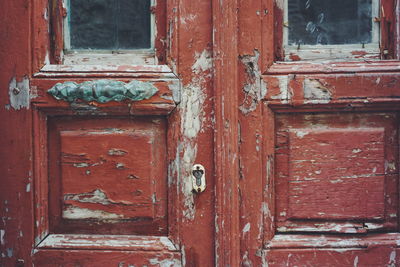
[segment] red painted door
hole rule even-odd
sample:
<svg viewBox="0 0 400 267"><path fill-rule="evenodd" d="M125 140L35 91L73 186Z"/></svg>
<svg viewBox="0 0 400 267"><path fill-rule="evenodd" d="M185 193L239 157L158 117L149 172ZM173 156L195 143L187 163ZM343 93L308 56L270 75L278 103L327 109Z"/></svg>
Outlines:
<svg viewBox="0 0 400 267"><path fill-rule="evenodd" d="M202 1L177 0L165 1L34 1L4 1L0 14L1 29L0 56L1 172L0 183L0 265L9 266L397 266L399 262L399 109L399 5L397 0L367 1L248 0ZM139 18L127 28L125 19L131 16Z"/></svg>
<svg viewBox="0 0 400 267"><path fill-rule="evenodd" d="M239 1L239 76L239 139L240 207L241 261L244 266L396 266L400 265L399 250L399 115L400 104L398 20L399 16L398 1L295 1ZM363 28L369 38L365 44L360 34Z"/></svg>
<svg viewBox="0 0 400 267"><path fill-rule="evenodd" d="M1 99L1 184L0 188L1 208L0 232L1 236L1 266L211 266L215 264L214 249L214 171L212 81L212 22L210 2L137 0L133 1L2 1L1 22Z"/></svg>

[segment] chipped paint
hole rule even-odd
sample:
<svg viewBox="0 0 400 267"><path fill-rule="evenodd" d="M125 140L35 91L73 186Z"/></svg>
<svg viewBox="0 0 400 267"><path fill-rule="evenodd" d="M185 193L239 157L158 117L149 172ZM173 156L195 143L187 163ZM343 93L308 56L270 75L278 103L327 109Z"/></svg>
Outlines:
<svg viewBox="0 0 400 267"><path fill-rule="evenodd" d="M5 244L4 239L5 234L5 230L1 229L0 230L0 245L4 245Z"/></svg>
<svg viewBox="0 0 400 267"><path fill-rule="evenodd" d="M156 259L150 259L150 264L155 265L162 267L176 267L183 266L181 262L177 259L166 259L162 260Z"/></svg>
<svg viewBox="0 0 400 267"><path fill-rule="evenodd" d="M26 187L25 191L28 192L32 191L31 190L31 183L28 183L26 186Z"/></svg>
<svg viewBox="0 0 400 267"><path fill-rule="evenodd" d="M184 204L183 215L186 219L190 220L194 220L196 209L195 211L194 200L194 195L192 191L192 187L191 174L189 174L190 176L184 178L185 180L182 185L183 186L182 190L184 195ZM191 145L188 145L185 150L184 153L182 161L181 161L183 166L188 166L190 171L194 160L197 153L197 146L192 147Z"/></svg>
<svg viewBox="0 0 400 267"><path fill-rule="evenodd" d="M113 156L123 156L127 154L127 151L126 151L122 149L119 149L113 148L108 151L108 155Z"/></svg>
<svg viewBox="0 0 400 267"><path fill-rule="evenodd" d="M271 96L271 99L276 100L281 100L283 104L284 103L288 103L288 99L289 101L291 98L291 93L289 89L289 79L290 75L288 76L284 75L286 76L278 76L276 77L278 81L279 85L279 94Z"/></svg>
<svg viewBox="0 0 400 267"><path fill-rule="evenodd" d="M89 193L75 194L68 194L64 196L64 200L72 200L84 203L97 203L105 205L111 204L110 200L108 199L106 195L102 190L97 189L94 191Z"/></svg>
<svg viewBox="0 0 400 267"><path fill-rule="evenodd" d="M12 78L9 84L9 96L10 106L15 110L19 110L23 108L28 109L29 109L30 103L30 89L29 80L27 76L23 77L21 81L16 81L18 80L14 77Z"/></svg>
<svg viewBox="0 0 400 267"><path fill-rule="evenodd" d="M303 84L304 92L305 103L318 103L320 104L324 103L328 103L330 102L332 98L332 94L330 90L321 80L315 79L305 79Z"/></svg>
<svg viewBox="0 0 400 267"><path fill-rule="evenodd" d="M83 208L75 207L69 207L62 211L62 217L66 219L72 219L70 220L79 219L79 220L86 219L90 219L94 218L99 219L118 219L123 218L123 216L118 214L111 213L100 210L95 210Z"/></svg>
<svg viewBox="0 0 400 267"><path fill-rule="evenodd" d="M249 232L251 227L250 223L247 223L243 228L242 232L245 233Z"/></svg>
<svg viewBox="0 0 400 267"><path fill-rule="evenodd" d="M168 87L172 93L172 97L175 104L179 104L181 101L181 83L179 79L174 79L168 82Z"/></svg>
<svg viewBox="0 0 400 267"><path fill-rule="evenodd" d="M7 256L8 258L12 258L13 256L13 248L7 248L6 250Z"/></svg>
<svg viewBox="0 0 400 267"><path fill-rule="evenodd" d="M196 52L195 55L195 62L192 67L192 71L196 74L200 74L210 70L212 67L212 56L210 50L204 50L200 53Z"/></svg>
<svg viewBox="0 0 400 267"><path fill-rule="evenodd" d="M182 100L179 107L181 114L181 131L183 134L180 147L184 149L179 168L187 171L186 175L180 176L181 189L184 196L184 209L182 210L184 218L188 220L193 220L195 215L194 197L192 191L191 170L197 155L197 148L196 139L201 130L205 116L204 111L204 103L206 99L206 94L202 91L207 79L211 77L212 58L210 50L204 50L204 51L195 55L195 61L191 69L194 74L195 74L189 84L183 87L182 94Z"/></svg>
<svg viewBox="0 0 400 267"><path fill-rule="evenodd" d="M244 65L246 78L242 89L245 95L242 103L239 108L243 114L247 114L253 111L257 108L258 104L265 96L267 92L267 88L264 82L261 77L261 72L259 68L259 64L260 54L258 50L254 50L254 55L248 55L240 56L239 58L243 65Z"/></svg>
<svg viewBox="0 0 400 267"><path fill-rule="evenodd" d="M296 130L295 133L297 137L302 138L310 133L306 131Z"/></svg>
<svg viewBox="0 0 400 267"><path fill-rule="evenodd" d="M389 262L387 266L393 267L397 266L396 261L396 250L395 250L391 252L389 258Z"/></svg>

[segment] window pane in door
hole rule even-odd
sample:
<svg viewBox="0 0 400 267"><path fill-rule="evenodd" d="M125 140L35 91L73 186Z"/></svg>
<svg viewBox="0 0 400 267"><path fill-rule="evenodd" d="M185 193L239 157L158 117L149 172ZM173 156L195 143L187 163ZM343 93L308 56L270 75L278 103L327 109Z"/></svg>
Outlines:
<svg viewBox="0 0 400 267"><path fill-rule="evenodd" d="M288 39L289 45L298 45L300 44L313 45L319 44L324 45L358 44L364 44L371 43L372 39L372 0L288 0L288 24L289 30Z"/></svg>
<svg viewBox="0 0 400 267"><path fill-rule="evenodd" d="M109 50L134 49L145 49L151 47L151 29L150 0L69 0L69 26L70 48L74 50L78 49Z"/></svg>

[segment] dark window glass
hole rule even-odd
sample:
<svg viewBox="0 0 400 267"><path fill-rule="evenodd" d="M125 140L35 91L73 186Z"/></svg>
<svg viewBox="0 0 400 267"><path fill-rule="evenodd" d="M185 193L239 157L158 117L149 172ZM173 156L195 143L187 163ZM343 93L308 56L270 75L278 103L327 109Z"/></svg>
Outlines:
<svg viewBox="0 0 400 267"><path fill-rule="evenodd" d="M151 35L150 0L69 0L69 17L70 45L71 49L105 49L109 50L128 49L142 49L151 47Z"/></svg>
<svg viewBox="0 0 400 267"><path fill-rule="evenodd" d="M372 5L371 0L288 0L288 15L289 29L288 40L290 45L305 44L313 45L317 44L330 45L341 44L355 44L370 43L372 39L372 22L371 13Z"/></svg>

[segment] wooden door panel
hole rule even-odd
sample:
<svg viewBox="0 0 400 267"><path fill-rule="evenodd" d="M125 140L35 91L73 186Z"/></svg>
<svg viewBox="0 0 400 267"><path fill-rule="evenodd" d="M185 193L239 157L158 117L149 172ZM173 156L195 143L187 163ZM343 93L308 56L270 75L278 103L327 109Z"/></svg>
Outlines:
<svg viewBox="0 0 400 267"><path fill-rule="evenodd" d="M103 266L116 265L179 266L185 263L191 265L212 266L215 262L214 217L215 213L214 168L214 140L213 45L213 2L180 0L162 1L151 1L155 35L154 54L154 65L135 65L134 56L114 51L107 56L89 55L76 65L63 65L63 19L69 14L68 6L63 6L64 1L29 1L15 0L6 4L0 11L3 25L0 57L3 69L1 73L1 110L3 135L1 192L0 249L1 265L10 266L45 266L90 265ZM73 82L80 84L86 82L95 83L100 80L127 83L137 81L151 84L159 90L151 98L138 101L125 100L102 103L95 101L62 101L54 98L46 92L57 83ZM127 133L140 125L128 121L139 121L138 115L150 123L155 119L161 120L162 127L154 129L150 126L142 130L149 138L133 137L123 133L109 133L106 129L117 128L112 121L123 120L121 128ZM192 194L191 168L196 164L204 165L207 175L207 190L200 195ZM120 65L119 61L105 62L111 58L125 58L128 65ZM120 185L112 182L121 178L117 175L128 176ZM86 154L87 158L71 157L67 154ZM79 127L68 125L67 120L78 121ZM158 143L156 136L165 136L164 143ZM131 144L144 146L139 150L132 149ZM88 128L84 127L95 121L99 122L99 127L93 124ZM128 167L136 170L131 177ZM73 64L70 59L64 64ZM100 179L94 183L94 176ZM230 87L233 92L237 87Z"/></svg>
<svg viewBox="0 0 400 267"><path fill-rule="evenodd" d="M385 64L375 65L375 73L364 73L360 66L355 74L346 73L350 66L354 71L359 63L330 65L310 70L306 62L303 70L299 62L292 66L283 66L278 63L271 67L271 75L264 75L263 79L268 89L263 107L265 144L263 164L267 166L265 183L268 187L263 196L271 213L265 213L265 222L264 257L269 266L297 266L378 266L398 264L399 214L399 128L398 73L378 72L384 70Z"/></svg>
<svg viewBox="0 0 400 267"><path fill-rule="evenodd" d="M79 257L84 258L102 257L104 250L121 251L104 255L104 265L110 258L109 265L114 257L122 264L124 259L156 265L155 259L172 260L176 265L182 253L175 247L169 225L177 219L174 212L170 212L174 197L168 185L168 128L167 116L175 106L170 88L179 81L175 80L158 81L144 80L157 88L156 94L149 99L131 103L127 101L102 103L79 100L71 102L57 100L47 92L60 80L44 79L37 79L32 82L37 96L32 102L34 110L35 160L35 234L35 254L33 261L36 265L51 264L45 260L54 254L55 260L52 264L59 265L77 264ZM73 79L78 85L85 80ZM72 257L66 256L72 248ZM85 265L93 264L88 260Z"/></svg>
<svg viewBox="0 0 400 267"><path fill-rule="evenodd" d="M398 116L394 113L344 113L322 114L288 114L276 115L276 172L277 232L286 232L291 231L351 233L373 231L379 229L393 230L397 228L398 208L397 171L389 167L398 164Z"/></svg>
<svg viewBox="0 0 400 267"><path fill-rule="evenodd" d="M165 234L167 230L167 206L166 139L166 124L164 118L150 117L120 118L102 118L90 117L84 118L55 116L48 118L49 152L50 175L49 180L50 227L54 233L90 233L129 234L140 233Z"/></svg>

